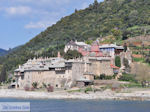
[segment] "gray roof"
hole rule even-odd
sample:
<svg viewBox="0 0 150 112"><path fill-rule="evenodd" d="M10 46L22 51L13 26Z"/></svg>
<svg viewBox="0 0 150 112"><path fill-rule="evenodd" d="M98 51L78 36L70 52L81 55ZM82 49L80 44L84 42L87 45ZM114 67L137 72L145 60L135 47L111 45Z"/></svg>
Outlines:
<svg viewBox="0 0 150 112"><path fill-rule="evenodd" d="M39 59L35 60L37 59L29 60L28 62L21 66L17 69L13 72L18 72L33 71L46 71L50 69L48 68L58 68L65 67L65 60L62 58L49 58L47 59Z"/></svg>
<svg viewBox="0 0 150 112"><path fill-rule="evenodd" d="M94 82L92 80L84 79L86 78L82 78L75 81L80 82Z"/></svg>
<svg viewBox="0 0 150 112"><path fill-rule="evenodd" d="M112 59L109 57L89 57L90 60L97 60L101 61L104 60L108 60L108 61Z"/></svg>
<svg viewBox="0 0 150 112"><path fill-rule="evenodd" d="M89 45L84 42L79 42L77 41L73 42L75 41L71 41L67 43L67 45L80 46L85 46L90 47L90 45Z"/></svg>
<svg viewBox="0 0 150 112"><path fill-rule="evenodd" d="M61 68L65 67L65 63L63 62L59 63L52 63L47 66L50 68Z"/></svg>
<svg viewBox="0 0 150 112"><path fill-rule="evenodd" d="M94 75L94 73L90 72L86 72L82 75Z"/></svg>
<svg viewBox="0 0 150 112"><path fill-rule="evenodd" d="M115 44L106 44L99 46L100 50L102 48L111 48L120 49L124 49L124 47L122 46L118 46Z"/></svg>
<svg viewBox="0 0 150 112"><path fill-rule="evenodd" d="M79 46L87 46L89 45L83 42L77 42L76 40L75 44Z"/></svg>

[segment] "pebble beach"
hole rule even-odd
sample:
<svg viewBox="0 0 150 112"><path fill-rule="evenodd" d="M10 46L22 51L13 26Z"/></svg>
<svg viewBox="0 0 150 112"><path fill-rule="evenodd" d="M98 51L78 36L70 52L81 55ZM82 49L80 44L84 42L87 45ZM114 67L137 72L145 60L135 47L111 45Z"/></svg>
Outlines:
<svg viewBox="0 0 150 112"><path fill-rule="evenodd" d="M28 91L12 89L0 89L0 97L3 98L15 98L32 99L78 99L93 100L97 99L102 100L150 100L150 91L148 90L143 91L139 90L140 91L126 92L115 92L110 90L106 90L102 92L90 92L86 93L82 92L75 92L71 93L66 91L58 91L49 93L47 92L32 91Z"/></svg>

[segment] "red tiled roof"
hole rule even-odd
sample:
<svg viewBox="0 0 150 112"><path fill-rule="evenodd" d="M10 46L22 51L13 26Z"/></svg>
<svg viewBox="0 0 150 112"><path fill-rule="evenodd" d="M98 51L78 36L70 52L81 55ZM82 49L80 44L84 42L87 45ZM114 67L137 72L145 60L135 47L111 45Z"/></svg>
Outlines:
<svg viewBox="0 0 150 112"><path fill-rule="evenodd" d="M132 57L137 58L142 58L142 55L136 54L132 54Z"/></svg>
<svg viewBox="0 0 150 112"><path fill-rule="evenodd" d="M120 68L112 64L111 65L110 64L111 68L119 69Z"/></svg>

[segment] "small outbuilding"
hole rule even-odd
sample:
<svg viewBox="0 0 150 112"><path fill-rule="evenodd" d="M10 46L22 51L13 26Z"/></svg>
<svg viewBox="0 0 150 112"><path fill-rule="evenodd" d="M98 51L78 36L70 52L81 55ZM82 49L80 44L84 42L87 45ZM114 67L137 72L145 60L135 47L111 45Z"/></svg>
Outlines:
<svg viewBox="0 0 150 112"><path fill-rule="evenodd" d="M84 79L80 79L76 81L76 86L80 88L90 85L94 84L93 83L93 81L92 80Z"/></svg>

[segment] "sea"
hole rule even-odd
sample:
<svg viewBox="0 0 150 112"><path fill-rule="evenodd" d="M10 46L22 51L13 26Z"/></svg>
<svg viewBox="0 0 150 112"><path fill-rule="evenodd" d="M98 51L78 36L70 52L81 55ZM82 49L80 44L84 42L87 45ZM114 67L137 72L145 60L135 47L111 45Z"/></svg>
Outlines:
<svg viewBox="0 0 150 112"><path fill-rule="evenodd" d="M0 102L30 102L30 111L33 112L150 112L150 101L123 101L105 100L64 100L40 99L25 99L7 98L0 98Z"/></svg>

